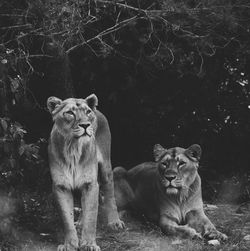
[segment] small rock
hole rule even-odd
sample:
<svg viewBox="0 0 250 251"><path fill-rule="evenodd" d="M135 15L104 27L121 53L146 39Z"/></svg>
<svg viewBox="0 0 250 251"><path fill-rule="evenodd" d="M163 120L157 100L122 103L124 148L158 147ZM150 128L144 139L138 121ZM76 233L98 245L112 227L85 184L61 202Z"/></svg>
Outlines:
<svg viewBox="0 0 250 251"><path fill-rule="evenodd" d="M7 59L2 59L1 62L3 64L7 64L8 60L7 62Z"/></svg>
<svg viewBox="0 0 250 251"><path fill-rule="evenodd" d="M49 236L51 234L47 233L40 233L41 236Z"/></svg>
<svg viewBox="0 0 250 251"><path fill-rule="evenodd" d="M175 240L171 242L173 243L170 244L174 245L178 245L182 244L182 241L178 239Z"/></svg>
<svg viewBox="0 0 250 251"><path fill-rule="evenodd" d="M208 243L210 245L216 246L220 245L220 242L216 239L212 240L209 240Z"/></svg>
<svg viewBox="0 0 250 251"><path fill-rule="evenodd" d="M210 204L206 204L205 207L206 209L213 210L217 209L219 208L215 205Z"/></svg>
<svg viewBox="0 0 250 251"><path fill-rule="evenodd" d="M77 212L81 212L82 210L82 209L78 207L74 207L74 210Z"/></svg>
<svg viewBox="0 0 250 251"><path fill-rule="evenodd" d="M247 236L244 236L243 240L248 241L250 241L250 235L245 235Z"/></svg>

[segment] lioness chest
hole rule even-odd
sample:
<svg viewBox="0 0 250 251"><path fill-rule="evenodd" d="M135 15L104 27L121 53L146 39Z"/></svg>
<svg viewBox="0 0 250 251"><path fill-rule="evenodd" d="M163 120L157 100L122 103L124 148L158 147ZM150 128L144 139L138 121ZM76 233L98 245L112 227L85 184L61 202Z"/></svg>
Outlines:
<svg viewBox="0 0 250 251"><path fill-rule="evenodd" d="M154 222L158 222L160 218L164 214L175 220L179 224L185 224L186 220L186 216L189 211L195 208L193 200L180 200L179 196L174 196L166 195L163 190L159 189L159 184L158 177L156 174L156 170L154 166L145 166L145 164L136 167L129 172L129 176L130 184L133 188L134 194L134 198L133 202L134 206L146 215L148 219Z"/></svg>
<svg viewBox="0 0 250 251"><path fill-rule="evenodd" d="M53 182L57 185L63 186L72 190L80 188L85 184L95 182L97 182L98 170L98 163L100 156L99 150L94 141L89 145L81 144L81 142L77 142L78 144L73 145L69 147L68 145L64 145L64 147L60 147L59 145L51 144L49 153L51 152L50 156L51 168L50 167Z"/></svg>
<svg viewBox="0 0 250 251"><path fill-rule="evenodd" d="M73 166L71 165L72 166L64 165L66 166L61 166L62 170L61 174L62 176L63 184L68 187L69 187L74 190L81 187L85 184L91 183L96 181L97 174L97 170L96 165L90 164L92 165L83 165L80 163Z"/></svg>
<svg viewBox="0 0 250 251"><path fill-rule="evenodd" d="M155 190L155 187L151 187L147 185L139 185L134 192L135 194L135 198L133 202L135 207L141 212L145 214L148 219L154 222L159 222L159 220L162 215L166 215L172 219L177 223L181 225L186 223L186 217L189 212L194 208L193 205L188 202L182 203L176 198L167 198L159 193ZM153 190L155 193L152 193Z"/></svg>

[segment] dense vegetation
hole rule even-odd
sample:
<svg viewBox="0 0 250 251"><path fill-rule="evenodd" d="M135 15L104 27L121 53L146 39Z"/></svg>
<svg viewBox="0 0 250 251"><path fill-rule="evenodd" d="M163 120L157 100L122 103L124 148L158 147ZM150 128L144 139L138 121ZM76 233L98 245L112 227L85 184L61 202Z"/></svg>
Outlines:
<svg viewBox="0 0 250 251"><path fill-rule="evenodd" d="M17 181L28 186L49 182L48 168L46 164L46 143L52 123L46 108L46 99L52 95L64 98L72 96L85 97L91 93L96 93L99 98L99 109L105 113L109 119L113 138L112 156L114 165L123 165L128 168L140 162L152 159L152 147L156 142L168 147L177 145L186 147L194 143L199 143L203 149L203 157L200 171L204 179L205 195L211 196L218 195L223 198L232 186L235 192L235 199L249 199L249 172L250 156L248 152L250 148L250 100L249 96L250 52L250 4L248 0L141 0L137 1L73 0L64 1L58 0L1 0L0 5L0 118L0 152L2 179L9 184ZM6 148L6 141L12 147ZM44 180L38 184L35 179ZM222 180L232 178L222 184ZM39 158L38 147L41 149Z"/></svg>

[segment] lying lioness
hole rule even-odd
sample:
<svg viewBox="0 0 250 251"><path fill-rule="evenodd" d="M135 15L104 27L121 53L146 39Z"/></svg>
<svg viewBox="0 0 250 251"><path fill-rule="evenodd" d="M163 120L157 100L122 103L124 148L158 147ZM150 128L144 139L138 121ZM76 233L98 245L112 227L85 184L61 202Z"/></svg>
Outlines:
<svg viewBox="0 0 250 251"><path fill-rule="evenodd" d="M212 239L219 239L226 240L227 236L218 231L205 214L203 208L203 204L201 190L201 180L197 170L199 161L201 154L201 149L199 145L193 145L186 149L178 147L166 149L159 145L155 145L154 150L154 154L155 162L143 163L127 171L121 167L114 168L115 193L118 209L131 209L144 214L147 218L160 226L163 232L170 235L193 238L202 238L202 236Z"/></svg>
<svg viewBox="0 0 250 251"><path fill-rule="evenodd" d="M51 134L48 151L50 168L53 184L53 189L60 209L65 230L65 239L64 244L58 246L59 251L83 250L98 251L101 249L96 244L96 228L98 208L99 184L97 179L99 175L104 195L104 207L106 210L108 224L111 228L116 229L123 228L124 224L119 218L114 196L113 175L111 167L110 152L111 137L108 122L104 115L96 109L98 101L96 96L93 94L84 99L71 98L64 100L54 97L50 97L47 102L48 108L53 117L54 125ZM74 225L73 204L73 190L79 190L81 193L82 215L81 220L82 232L80 240L78 240L77 232Z"/></svg>

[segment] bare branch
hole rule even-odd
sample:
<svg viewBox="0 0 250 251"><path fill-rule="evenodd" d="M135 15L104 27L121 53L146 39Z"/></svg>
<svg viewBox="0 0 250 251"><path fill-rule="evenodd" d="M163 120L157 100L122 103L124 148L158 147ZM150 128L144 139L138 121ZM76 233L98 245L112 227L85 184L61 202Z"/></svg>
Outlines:
<svg viewBox="0 0 250 251"><path fill-rule="evenodd" d="M30 28L33 26L30 24L25 24L21 25L16 25L12 26L0 27L0 30L6 30L17 29Z"/></svg>
<svg viewBox="0 0 250 251"><path fill-rule="evenodd" d="M97 35L94 37L87 40L82 43L76 45L70 48L66 51L67 54L80 47L86 44L91 42L96 39L100 39L103 36L105 36L109 34L114 32L115 31L122 29L124 27L129 23L137 19L138 17L137 15L133 17L122 21L107 29L101 32Z"/></svg>

